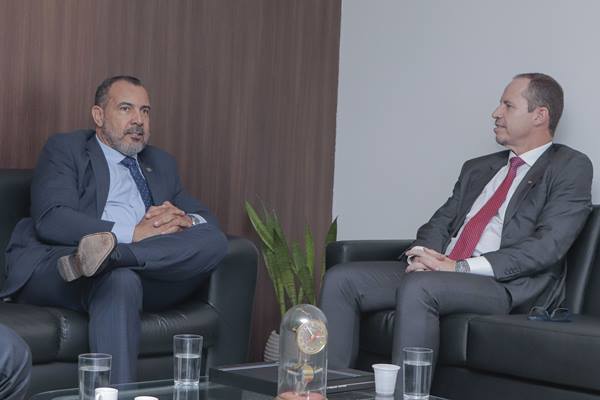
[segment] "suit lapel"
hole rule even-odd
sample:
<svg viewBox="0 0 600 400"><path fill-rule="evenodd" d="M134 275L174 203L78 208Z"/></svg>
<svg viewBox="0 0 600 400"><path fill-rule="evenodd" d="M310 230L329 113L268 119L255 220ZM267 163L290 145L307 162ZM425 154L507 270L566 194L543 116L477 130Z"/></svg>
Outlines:
<svg viewBox="0 0 600 400"><path fill-rule="evenodd" d="M101 217L105 207L108 195L110 181L110 177L107 163L105 158L95 136L93 134L87 143L87 151L89 155L96 182L96 199L97 213L98 217Z"/></svg>
<svg viewBox="0 0 600 400"><path fill-rule="evenodd" d="M507 222L513 217L520 204L530 191L543 177L547 167L551 160L551 157L554 151L554 145L551 145L539 158L525 176L515 191L507 207L504 219L503 225L506 226Z"/></svg>

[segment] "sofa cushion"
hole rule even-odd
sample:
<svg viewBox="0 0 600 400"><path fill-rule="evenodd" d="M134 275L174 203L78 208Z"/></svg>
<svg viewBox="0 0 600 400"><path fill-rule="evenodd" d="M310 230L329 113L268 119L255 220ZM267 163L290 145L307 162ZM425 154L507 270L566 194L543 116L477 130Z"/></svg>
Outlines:
<svg viewBox="0 0 600 400"><path fill-rule="evenodd" d="M479 316L476 314L453 314L442 318L440 325L440 353L438 359L438 363L447 365L460 366L465 366L467 362L467 356L469 324L472 319Z"/></svg>
<svg viewBox="0 0 600 400"><path fill-rule="evenodd" d="M393 330L395 318L395 310L387 310L383 311L363 314L363 318L360 328L360 349L361 353L383 356L379 360L390 360L391 356L393 340ZM469 321L478 316L475 314L456 314L443 317L440 324L440 349L439 362L452 365L461 366L466 364L467 356L467 337Z"/></svg>
<svg viewBox="0 0 600 400"><path fill-rule="evenodd" d="M217 338L217 328L219 317L214 308L200 301L189 301L168 310L157 313L142 313L142 332L140 348L140 358L161 355L170 355L173 351L172 337L176 334L186 333L195 334L201 334L204 338L203 347L208 348L213 346Z"/></svg>
<svg viewBox="0 0 600 400"><path fill-rule="evenodd" d="M34 364L58 361L71 362L76 362L79 354L89 352L88 341L88 320L86 314L59 308L44 308L30 305L10 303L0 303L0 322L15 330L26 342L32 350ZM167 311L154 313L142 313L142 337L140 345L140 357L150 357L168 355L172 354L172 336L179 333L192 333L204 335L204 348L214 346L218 321L218 315L212 307L200 301L190 301Z"/></svg>
<svg viewBox="0 0 600 400"><path fill-rule="evenodd" d="M529 321L525 315L505 315L503 316L481 316L471 319L469 324L467 358L468 367L484 371L551 383L565 385L594 390L600 390L600 381L597 376L597 366L600 359L600 318L577 315L573 316L572 322L563 323L557 322Z"/></svg>
<svg viewBox="0 0 600 400"><path fill-rule="evenodd" d="M359 341L361 350L371 353L385 355L386 358L390 356L393 342L394 310L383 311L364 314L360 327L360 337Z"/></svg>
<svg viewBox="0 0 600 400"><path fill-rule="evenodd" d="M37 306L7 303L0 302L0 322L12 329L23 338L30 348L33 359L33 363L44 363L54 361L58 352L60 344L60 326L55 316L46 309Z"/></svg>

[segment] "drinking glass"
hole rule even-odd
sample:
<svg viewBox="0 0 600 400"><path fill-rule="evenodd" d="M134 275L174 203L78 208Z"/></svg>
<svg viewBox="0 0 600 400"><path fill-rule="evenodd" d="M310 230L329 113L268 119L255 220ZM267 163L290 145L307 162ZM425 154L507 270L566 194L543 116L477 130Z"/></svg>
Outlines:
<svg viewBox="0 0 600 400"><path fill-rule="evenodd" d="M433 351L427 348L411 347L403 349L404 360L403 361L403 366L404 400L427 400L429 396L432 369Z"/></svg>
<svg viewBox="0 0 600 400"><path fill-rule="evenodd" d="M174 381L175 385L198 385L200 376L201 364L201 357L203 337L199 335L185 334L175 335L173 344L174 348Z"/></svg>
<svg viewBox="0 0 600 400"><path fill-rule="evenodd" d="M101 387L105 387L109 386L112 356L110 354L98 353L89 353L79 355L78 359L79 381L80 400L95 400L95 389Z"/></svg>

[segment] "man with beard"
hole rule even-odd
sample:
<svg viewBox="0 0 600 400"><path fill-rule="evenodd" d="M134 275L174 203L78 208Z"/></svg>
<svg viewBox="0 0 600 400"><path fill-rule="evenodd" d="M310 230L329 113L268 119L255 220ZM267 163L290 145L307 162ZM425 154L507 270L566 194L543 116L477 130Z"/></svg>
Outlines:
<svg viewBox="0 0 600 400"><path fill-rule="evenodd" d="M148 93L136 77L116 76L106 80L97 88L94 105L90 111L97 129L55 135L49 139L43 149L34 172L31 190L31 218L22 219L16 226L7 249L7 278L0 297L12 296L19 302L47 306L62 307L89 313L89 344L92 351L112 354L112 383L135 382L140 339L140 312L164 309L185 299L205 280L226 252L227 242L214 215L200 202L192 197L183 189L173 157L148 143L150 135L150 103Z"/></svg>

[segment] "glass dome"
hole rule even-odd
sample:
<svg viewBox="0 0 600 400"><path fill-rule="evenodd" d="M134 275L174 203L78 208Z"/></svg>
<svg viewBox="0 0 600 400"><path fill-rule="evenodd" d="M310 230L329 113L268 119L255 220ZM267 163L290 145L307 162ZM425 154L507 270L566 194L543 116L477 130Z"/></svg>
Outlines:
<svg viewBox="0 0 600 400"><path fill-rule="evenodd" d="M286 400L326 400L327 364L327 319L320 309L312 305L303 304L291 308L284 316L280 328L279 352L280 358L278 373L278 394L277 399Z"/></svg>

